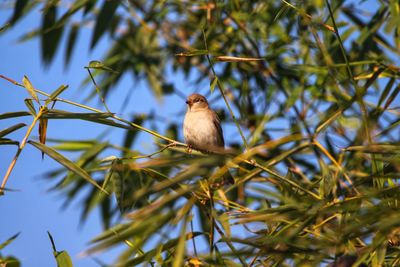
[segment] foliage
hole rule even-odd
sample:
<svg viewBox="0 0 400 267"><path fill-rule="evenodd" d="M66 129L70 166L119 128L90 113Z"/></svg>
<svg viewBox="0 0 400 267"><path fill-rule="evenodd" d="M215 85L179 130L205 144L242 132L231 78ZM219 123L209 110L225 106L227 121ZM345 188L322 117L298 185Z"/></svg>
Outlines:
<svg viewBox="0 0 400 267"><path fill-rule="evenodd" d="M18 259L12 256L3 256L0 252L0 266L17 267L21 266L20 265L20 263ZM12 242L18 237L19 233L17 233L2 243L0 245L0 251L10 244Z"/></svg>
<svg viewBox="0 0 400 267"><path fill-rule="evenodd" d="M57 267L73 267L71 259L67 251L57 251L56 248L53 237L51 235L49 231L48 234L53 250L53 253L57 263Z"/></svg>
<svg viewBox="0 0 400 267"><path fill-rule="evenodd" d="M400 5L396 0L374 2L375 9L366 11L351 1L210 1L110 1L80 0L72 1L66 10L63 1L35 1L17 0L8 30L24 16L42 7L42 27L25 34L22 39L41 38L43 63L50 64L65 34L66 38L65 65L69 63L78 34L90 23L94 25L90 47L94 48L106 34L112 42L102 62L91 62L88 66L89 78L85 81L93 83L102 102L113 92L113 86L126 74L132 74L134 79L144 79L156 97L181 92L167 80L168 68L187 77L195 72L196 82L209 81L211 91L223 99L229 112L222 117L223 121L234 124L240 139L228 143L233 149L222 155L205 155L197 151L188 151L184 144L179 142L175 124L163 134L141 126L152 117L136 115L132 122L119 117L105 106L103 111L59 97L64 87L50 94L37 90L25 77L22 84L2 76L15 84L26 88L32 98L27 101L27 111L0 114L0 119L32 115L33 123L28 129L25 139L20 142L5 138L9 132L21 129L25 125L17 124L0 132L0 144L20 144L10 170L27 142L32 127L39 121L42 128L47 127L46 120L75 118L127 130L123 147L96 140L71 141L56 139L51 148L47 145L44 128L39 142L28 142L66 167L49 174L49 178L60 181L53 190L64 191L69 202L86 188L91 187L82 208L83 220L95 207L101 210L105 232L96 238L87 253L109 249L120 244L128 244L114 266L132 266L142 264L163 265L264 266L315 265L332 263L345 254L356 264L398 266L400 260L398 235L400 224L398 179L400 174L398 94L400 90L398 58L400 47ZM144 131L158 138L158 150L150 155L142 155L135 142L138 131ZM50 106L55 100L86 109L81 113L55 109ZM235 185L224 185L220 178L228 169L236 179ZM71 161L62 155L62 151L80 151L80 157ZM103 159L102 152L113 149L119 150L114 157ZM45 103L40 103L36 94L46 95L48 99ZM125 218L113 224L121 211ZM115 193L116 205L110 194Z"/></svg>

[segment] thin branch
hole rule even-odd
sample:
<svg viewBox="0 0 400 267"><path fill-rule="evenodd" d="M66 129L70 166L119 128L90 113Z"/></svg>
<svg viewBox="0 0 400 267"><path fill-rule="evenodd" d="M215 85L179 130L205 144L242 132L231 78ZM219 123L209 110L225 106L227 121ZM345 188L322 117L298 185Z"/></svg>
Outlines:
<svg viewBox="0 0 400 267"><path fill-rule="evenodd" d="M41 107L38 113L34 118L25 135L19 146L17 151L7 170L0 187L0 195L4 193L4 189L6 184L20 154L25 146L30 135L37 121L39 120L43 113L46 109L42 108Z"/></svg>
<svg viewBox="0 0 400 267"><path fill-rule="evenodd" d="M321 200L321 197L309 190L299 185L293 181L276 173L268 168L258 163L254 160L244 160L244 162L260 169L266 172L276 178L283 181L300 190L308 194L314 198L318 200Z"/></svg>
<svg viewBox="0 0 400 267"><path fill-rule="evenodd" d="M92 81L95 86L96 91L100 98L104 106L109 113L111 113L111 112L107 105L103 96L100 91L100 89L97 84L89 68L86 68Z"/></svg>
<svg viewBox="0 0 400 267"><path fill-rule="evenodd" d="M248 145L240 126L233 112L227 99L225 95L225 90L223 85L221 81L217 78L217 84L220 92L228 109L230 114L232 118L235 123L238 130L242 139L242 140L246 150L248 146ZM214 77L217 77L213 64L208 53L207 52L206 56L212 70ZM205 49L208 51L207 41L204 29L202 29L203 36L204 40Z"/></svg>
<svg viewBox="0 0 400 267"><path fill-rule="evenodd" d="M176 145L183 146L187 146L186 144L172 139L164 136L146 128L135 123L131 122L113 114L112 118L116 120L124 123L127 124L132 127L137 129L148 133L166 141L170 143L174 143ZM71 101L57 97L53 100L69 104L85 109L98 113L103 113L103 111L84 105ZM14 84L19 86L24 87L23 85L17 82L10 78L3 76L5 75L0 75L0 78L2 78ZM51 95L49 94L39 90L35 89L35 92L48 97Z"/></svg>

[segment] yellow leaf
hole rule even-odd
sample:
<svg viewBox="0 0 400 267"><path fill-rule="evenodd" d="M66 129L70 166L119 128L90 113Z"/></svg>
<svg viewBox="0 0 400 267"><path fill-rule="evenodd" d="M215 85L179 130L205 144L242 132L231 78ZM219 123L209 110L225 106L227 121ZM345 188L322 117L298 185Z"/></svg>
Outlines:
<svg viewBox="0 0 400 267"><path fill-rule="evenodd" d="M33 86L29 80L27 76L24 75L23 80L24 87L26 88L28 92L36 102L40 104L38 97Z"/></svg>

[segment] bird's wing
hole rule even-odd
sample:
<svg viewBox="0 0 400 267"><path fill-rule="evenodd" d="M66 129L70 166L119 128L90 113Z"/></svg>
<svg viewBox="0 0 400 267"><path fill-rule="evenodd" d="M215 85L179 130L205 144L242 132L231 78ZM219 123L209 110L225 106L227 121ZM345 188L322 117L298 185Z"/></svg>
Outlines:
<svg viewBox="0 0 400 267"><path fill-rule="evenodd" d="M224 141L223 132L220 121L216 112L215 111L211 111L213 112L213 122L216 128L218 133L217 140L219 146L224 147Z"/></svg>

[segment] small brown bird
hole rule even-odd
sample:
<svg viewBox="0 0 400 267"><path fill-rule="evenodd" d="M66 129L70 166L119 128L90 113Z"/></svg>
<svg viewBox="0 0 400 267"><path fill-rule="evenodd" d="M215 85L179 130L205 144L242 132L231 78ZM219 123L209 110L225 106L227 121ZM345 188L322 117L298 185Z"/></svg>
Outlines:
<svg viewBox="0 0 400 267"><path fill-rule="evenodd" d="M188 97L186 103L188 107L184 120L183 127L184 138L189 147L203 151L210 152L220 152L224 150L224 142L223 133L218 116L214 110L210 109L207 99L202 95L194 93ZM227 172L226 178L230 183L234 183L233 177Z"/></svg>

